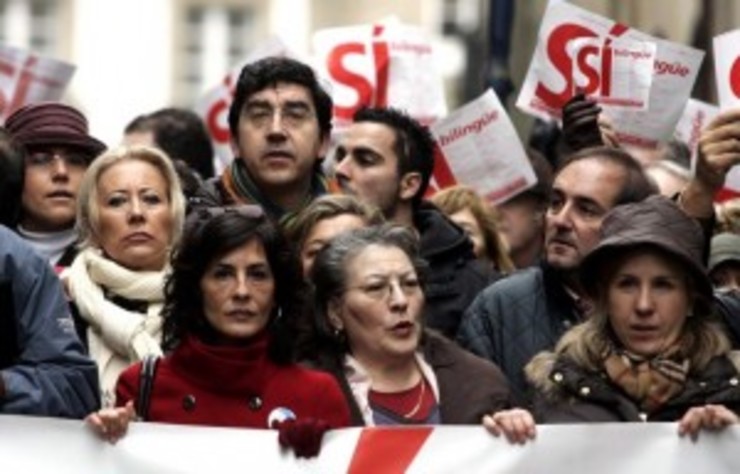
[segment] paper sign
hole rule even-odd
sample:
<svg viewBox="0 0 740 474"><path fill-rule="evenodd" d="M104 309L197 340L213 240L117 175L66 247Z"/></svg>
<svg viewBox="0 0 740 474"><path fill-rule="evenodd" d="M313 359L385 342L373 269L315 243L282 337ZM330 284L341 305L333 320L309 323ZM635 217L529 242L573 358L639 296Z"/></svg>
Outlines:
<svg viewBox="0 0 740 474"><path fill-rule="evenodd" d="M233 97L234 89L240 73L244 66L270 56L283 56L297 58L278 37L273 37L260 44L241 62L239 66L232 69L224 78L221 83L208 91L197 102L195 110L203 118L207 129L213 141L215 156L214 160L215 170L217 176L233 160L233 154L229 145L230 135L228 123L228 113Z"/></svg>
<svg viewBox="0 0 740 474"><path fill-rule="evenodd" d="M714 105L694 99L689 99L684 109L684 111L676 127L675 134L675 138L680 141L687 144L691 152L692 164L696 155L699 140L701 132L719 113L719 108Z"/></svg>
<svg viewBox="0 0 740 474"><path fill-rule="evenodd" d="M656 50L654 43L621 39L583 37L574 39L571 43L571 51L574 94L581 90L589 97L604 105L642 110L647 108L652 80Z"/></svg>
<svg viewBox="0 0 740 474"><path fill-rule="evenodd" d="M720 108L723 110L730 108L740 106L740 29L717 36L713 40L713 46L715 65L715 72Z"/></svg>
<svg viewBox="0 0 740 474"><path fill-rule="evenodd" d="M418 27L393 22L373 25L364 25L327 29L316 32L313 37L313 45L318 67L332 84L334 107L333 113L335 130L340 132L349 125L355 112L364 106L381 107L391 106L402 110L426 126L447 113L442 79L435 67L432 47L430 42Z"/></svg>
<svg viewBox="0 0 740 474"><path fill-rule="evenodd" d="M656 147L659 141L668 140L672 135L688 98L704 54L699 50L653 37L567 3L556 3L547 8L538 36L538 43L516 106L528 113L547 119L559 119L562 106L573 96L573 61L569 54L569 43L578 38L616 38L655 43L657 48L648 108L643 111L603 105L604 110L613 124L619 139L623 142L646 147Z"/></svg>
<svg viewBox="0 0 740 474"><path fill-rule="evenodd" d="M56 101L60 100L75 71L75 66L65 62L45 57L17 48L6 45L0 45L0 117L3 121L14 111L25 104L46 101Z"/></svg>
<svg viewBox="0 0 740 474"><path fill-rule="evenodd" d="M523 147L509 118L494 92L490 89L480 97L433 124L431 130L436 139L444 158L457 182L470 186L493 204L502 202L532 186L537 181Z"/></svg>

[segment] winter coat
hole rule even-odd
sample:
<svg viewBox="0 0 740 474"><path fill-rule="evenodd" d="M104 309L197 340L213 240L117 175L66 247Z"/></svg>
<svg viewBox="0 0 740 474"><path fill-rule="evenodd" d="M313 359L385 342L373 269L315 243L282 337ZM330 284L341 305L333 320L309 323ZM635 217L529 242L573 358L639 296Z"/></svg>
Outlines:
<svg viewBox="0 0 740 474"><path fill-rule="evenodd" d="M491 271L485 263L475 258L471 242L465 233L430 203L422 202L414 214L414 225L420 236L420 256L428 262L429 270L425 285L425 322L427 326L440 332L450 338L454 338L457 332L464 312L477 296L488 284Z"/></svg>
<svg viewBox="0 0 740 474"><path fill-rule="evenodd" d="M540 351L552 349L565 331L580 321L582 317L573 300L567 293L556 270L543 263L539 266L520 270L496 282L483 291L466 311L457 338L461 346L480 356L497 364L506 376L518 401L526 400L528 385L522 369Z"/></svg>
<svg viewBox="0 0 740 474"><path fill-rule="evenodd" d="M82 418L99 407L97 369L94 362L84 355L84 350L75 333L75 328L60 282L48 262L37 254L18 236L7 228L0 226L0 375L5 388L5 395L0 398L0 413Z"/></svg>
<svg viewBox="0 0 740 474"><path fill-rule="evenodd" d="M426 330L424 334L421 353L417 354L431 371L423 370L430 384L434 389L440 411L441 423L453 425L470 424L476 425L481 423L482 417L493 412L511 407L511 397L507 380L496 366L465 351L445 337L431 330ZM350 406L353 426L361 426L365 424L362 407L368 406L367 393L369 389L369 380L360 400L356 399L345 371L331 364L326 363L318 368L334 373Z"/></svg>
<svg viewBox="0 0 740 474"><path fill-rule="evenodd" d="M727 356L716 356L700 373L690 373L686 381L684 390L653 412L649 414L642 411L639 406L601 372L596 373L584 369L567 357L562 355L556 358L549 375L532 381L536 391L534 402L534 415L538 423L573 423L596 422L647 421L674 422L680 420L690 408L707 404L721 404L740 415L740 372Z"/></svg>
<svg viewBox="0 0 740 474"><path fill-rule="evenodd" d="M268 418L277 408L289 409L299 418L310 417L327 421L333 429L348 426L350 422L349 410L339 387L330 375L295 365L276 365L267 356L268 337L264 334L246 347L218 347L205 344L192 336L188 337L169 355L160 360L156 370L151 394L148 420L156 422L227 427L268 428ZM121 374L116 391L116 404L121 406L137 398L142 364L136 363Z"/></svg>

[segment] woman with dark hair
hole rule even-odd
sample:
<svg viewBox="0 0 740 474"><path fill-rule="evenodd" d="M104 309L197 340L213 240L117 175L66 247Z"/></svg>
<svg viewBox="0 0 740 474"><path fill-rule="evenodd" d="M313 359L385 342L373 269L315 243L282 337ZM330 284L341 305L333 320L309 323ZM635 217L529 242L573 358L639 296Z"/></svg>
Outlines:
<svg viewBox="0 0 740 474"><path fill-rule="evenodd" d="M494 365L466 352L444 337L423 327L424 298L423 279L425 265L418 255L418 242L414 232L402 226L382 225L354 230L335 237L318 255L314 263L311 278L315 288L315 307L316 345L323 350L311 361L317 366L333 373L342 387L351 409L353 425L474 424L480 423L484 415L509 407L510 395L505 378Z"/></svg>
<svg viewBox="0 0 740 474"><path fill-rule="evenodd" d="M524 369L535 391L534 418L522 410L497 414L487 421L520 441L534 435L534 420L543 423L569 423L635 421L678 421L679 434L695 436L702 430L718 430L740 420L740 354L732 351L727 337L711 316L712 288L702 261L704 242L701 228L672 201L661 196L653 196L644 201L617 207L607 215L602 225L600 242L582 262L581 281L597 307L589 319L565 333L553 351L538 354Z"/></svg>
<svg viewBox="0 0 740 474"><path fill-rule="evenodd" d="M292 446L300 457L317 455L324 431L349 425L348 407L336 382L326 374L294 365L291 347L292 327L303 306L303 282L297 264L283 239L257 206L242 206L235 208L209 208L196 210L189 218L183 243L172 259L172 272L167 281L165 292L163 345L170 353L159 361L156 371L148 380L149 394L143 388L142 363L132 366L121 375L116 390L118 409L102 411L90 416L90 424L109 439L115 440L125 432L125 426L134 415L152 421L200 425L280 429L280 444Z"/></svg>

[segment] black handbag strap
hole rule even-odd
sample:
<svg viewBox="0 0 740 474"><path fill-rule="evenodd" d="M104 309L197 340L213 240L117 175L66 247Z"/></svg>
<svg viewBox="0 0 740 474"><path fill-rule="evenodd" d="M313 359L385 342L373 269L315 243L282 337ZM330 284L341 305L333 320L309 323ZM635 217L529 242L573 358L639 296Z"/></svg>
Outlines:
<svg viewBox="0 0 740 474"><path fill-rule="evenodd" d="M155 375L159 359L157 355L148 355L143 359L139 379L139 388L135 404L135 410L139 420L146 421L149 419L149 410Z"/></svg>

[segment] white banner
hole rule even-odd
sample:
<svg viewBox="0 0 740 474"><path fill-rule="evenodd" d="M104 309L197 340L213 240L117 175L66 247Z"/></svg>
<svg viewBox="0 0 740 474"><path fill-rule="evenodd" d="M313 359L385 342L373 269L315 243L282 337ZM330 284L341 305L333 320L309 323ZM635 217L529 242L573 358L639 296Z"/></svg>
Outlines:
<svg viewBox="0 0 740 474"><path fill-rule="evenodd" d="M456 182L470 186L492 204L498 204L534 185L537 181L524 149L506 112L495 93L490 88L482 96L454 111L446 117L435 122L430 128L441 150L441 155L435 159L445 160ZM435 163L438 172L441 165Z"/></svg>
<svg viewBox="0 0 740 474"><path fill-rule="evenodd" d="M491 437L482 426L348 429L327 433L320 457L310 460L298 460L289 452L279 450L276 431L201 427L147 423L133 423L127 436L114 446L96 438L82 421L0 415L0 460L3 472L12 473L96 474L235 473L242 474L246 472L387 474L400 473L528 473L570 474L579 473L619 474L628 473L670 474L737 474L740 470L740 427L731 427L720 433L701 433L697 441L679 437L676 423L628 423L538 426L537 439L525 445L511 445L503 439Z"/></svg>
<svg viewBox="0 0 740 474"><path fill-rule="evenodd" d="M657 47L648 107L645 111L633 110L602 104L606 114L611 119L618 137L623 142L646 147L655 147L659 141L670 139L688 98L705 53L696 49L656 38L580 8L568 3L554 3L547 9L539 31L536 49L516 105L525 112L548 119L553 118L559 119L562 106L572 97L574 88L573 59L570 54L571 43L578 38L598 38L604 41L622 39L655 43Z"/></svg>
<svg viewBox="0 0 740 474"><path fill-rule="evenodd" d="M26 104L35 102L60 100L75 71L75 66L65 62L35 54L25 50L2 44L0 48L0 118L3 122L13 111Z"/></svg>

